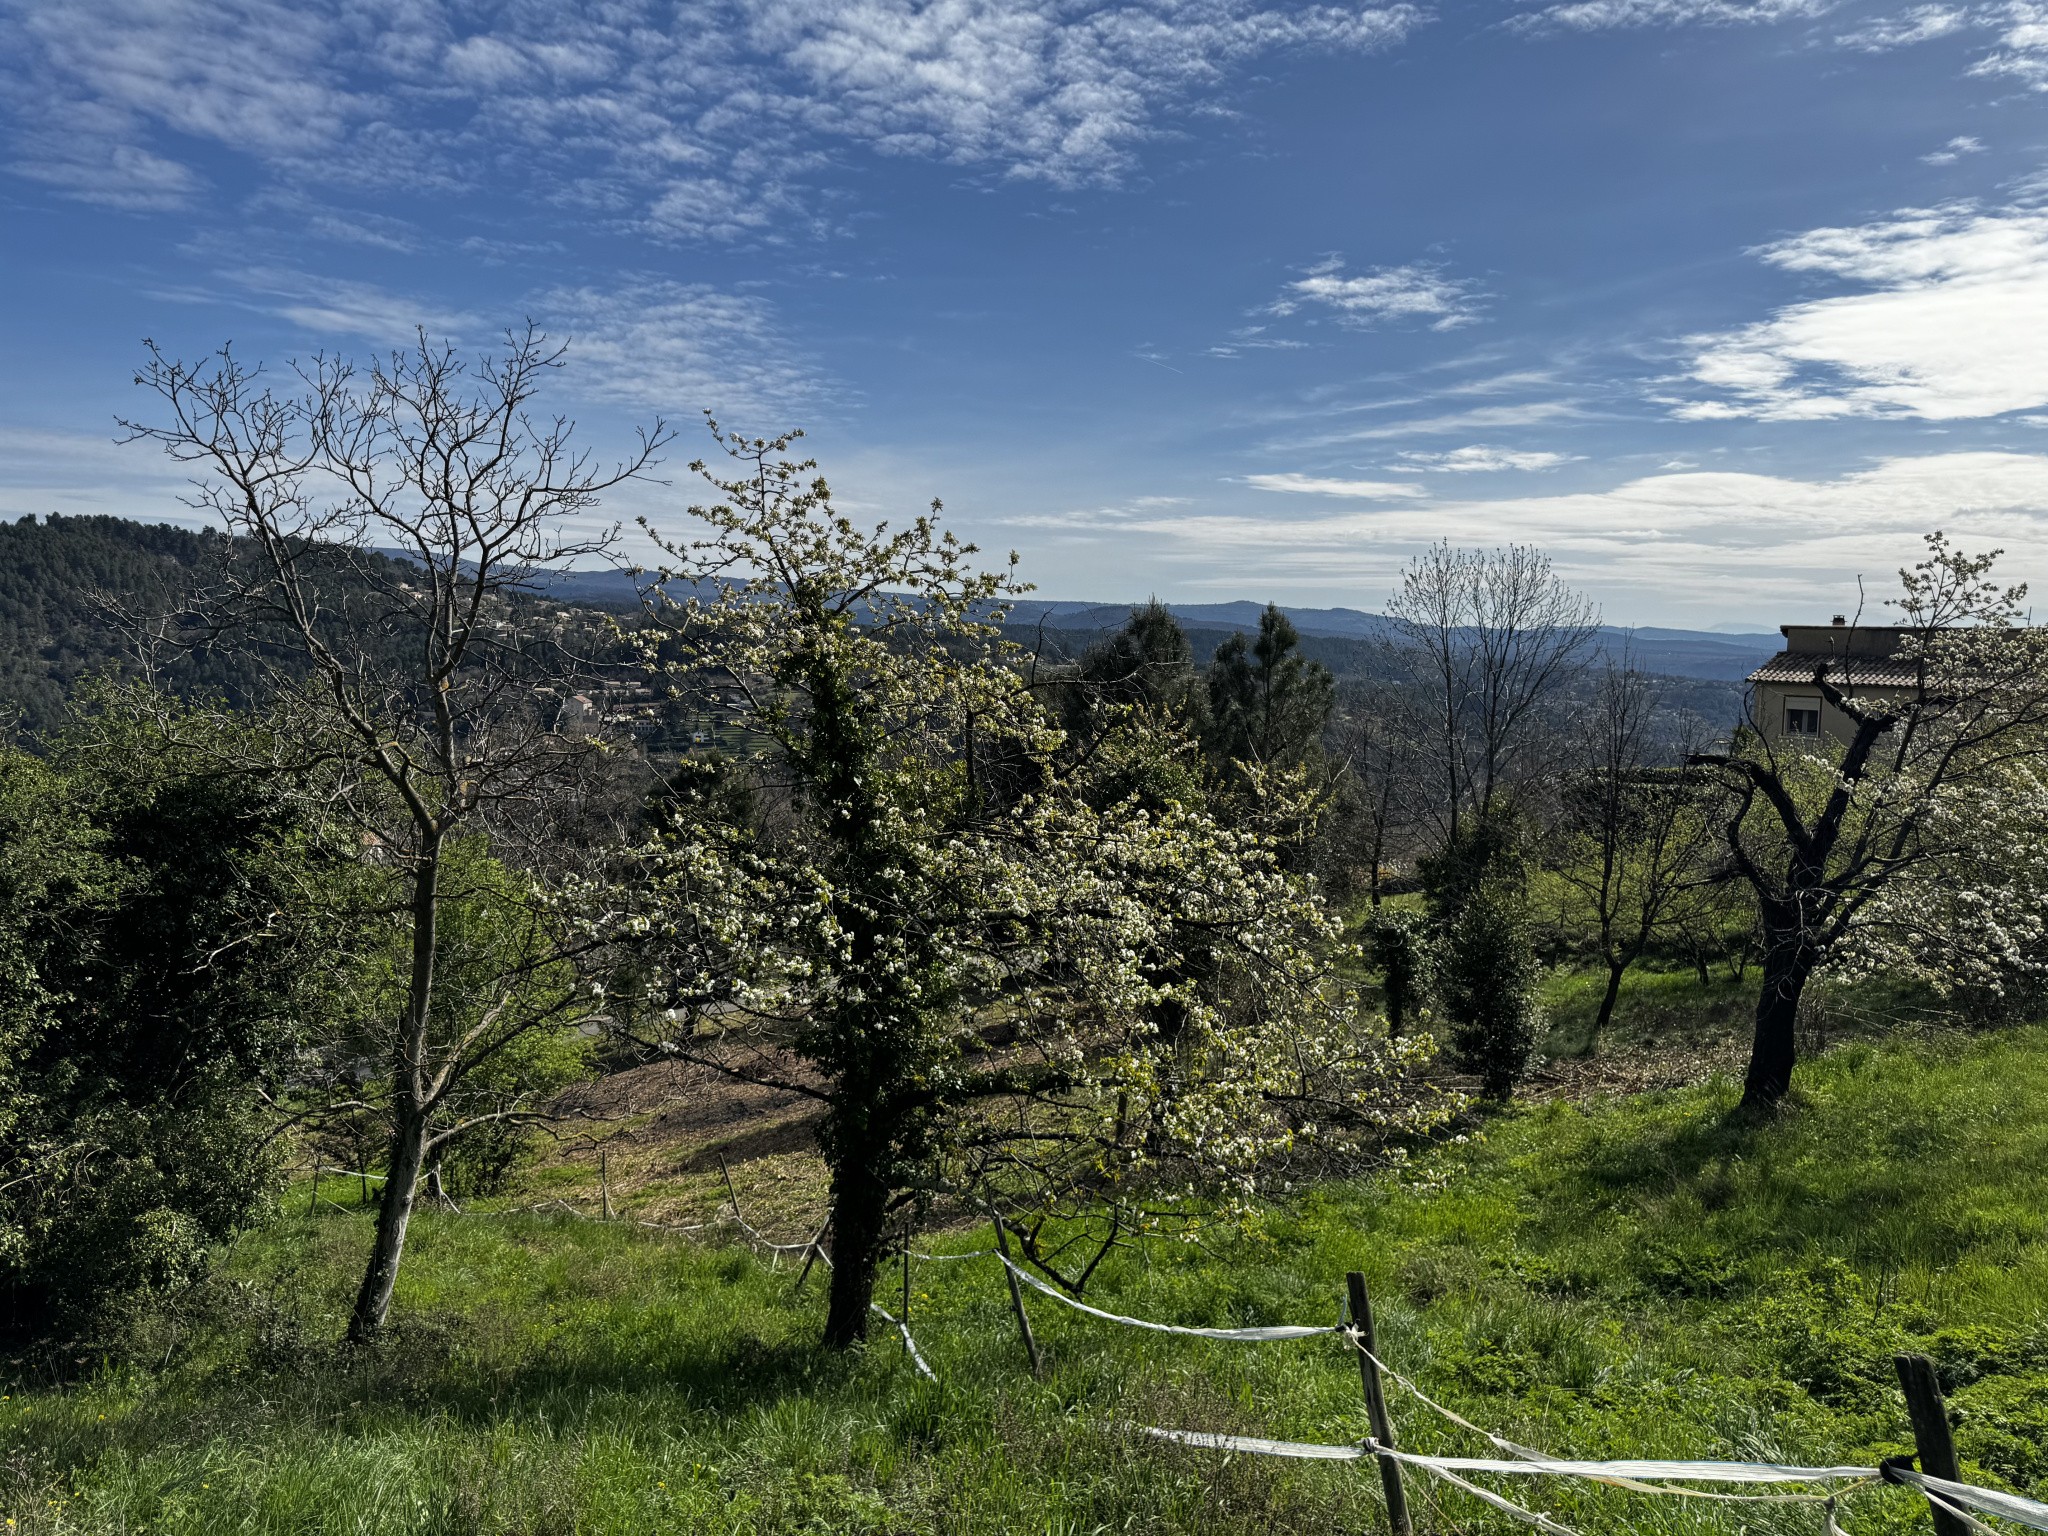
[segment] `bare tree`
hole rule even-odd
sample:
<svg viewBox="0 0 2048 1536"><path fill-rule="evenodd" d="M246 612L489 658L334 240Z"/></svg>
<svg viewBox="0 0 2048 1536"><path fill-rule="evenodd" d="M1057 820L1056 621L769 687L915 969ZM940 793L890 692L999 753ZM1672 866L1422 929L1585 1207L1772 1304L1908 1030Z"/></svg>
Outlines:
<svg viewBox="0 0 2048 1536"><path fill-rule="evenodd" d="M1564 787L1553 862L1556 875L1584 902L1607 976L1592 1034L1596 1040L1611 1021L1623 978L1660 931L1677 921L1704 883L1700 772L1691 766L1659 767L1651 761L1659 701L1654 683L1624 653L1608 662L1578 733L1583 765Z"/></svg>
<svg viewBox="0 0 2048 1536"><path fill-rule="evenodd" d="M1487 550L1456 549L1445 540L1412 560L1389 604L1405 675L1413 689L1411 709L1437 785L1435 814L1448 841L1456 843L1465 817L1489 817L1503 798L1537 772L1555 740L1547 714L1560 692L1582 670L1599 623L1594 605L1555 576L1549 557L1531 546L1513 545Z"/></svg>
<svg viewBox="0 0 2048 1536"><path fill-rule="evenodd" d="M1374 909L1382 905L1385 870L1398 845L1411 835L1416 820L1420 765L1406 710L1401 709L1397 691L1376 680L1362 685L1354 682L1339 690L1336 718L1332 721L1330 756L1335 766L1350 779L1349 803L1362 837L1368 896Z"/></svg>
<svg viewBox="0 0 2048 1536"><path fill-rule="evenodd" d="M615 534L574 529L606 490L646 473L667 433L658 421L621 461L602 465L575 444L566 418L534 418L530 406L564 354L530 326L496 354L470 362L426 340L359 370L326 355L295 367L288 391L274 390L226 348L196 367L168 358L153 344L136 381L159 397L162 418L123 425L195 470L193 505L215 513L235 539L214 614L274 658L274 685L308 741L334 754L333 793L370 860L394 871L404 888L398 918L408 938L401 1005L383 1033L391 1081L387 1167L371 1255L347 1330L354 1342L376 1335L386 1320L423 1162L465 1129L530 1111L500 1107L455 1116L473 1077L530 1033L571 1023L585 1003L559 984L564 950L530 910L479 1007L451 1011L436 989L443 912L478 893L450 882L453 839L509 832L575 779L597 745L588 734L561 728L565 639L560 611L532 600L536 575L609 553Z"/></svg>
<svg viewBox="0 0 2048 1536"><path fill-rule="evenodd" d="M1798 1005L1807 980L1859 938L1876 941L1969 906L2006 896L2004 874L1986 886L1986 871L2040 863L2031 841L2043 819L2040 765L2048 756L2048 632L2020 623L2024 586L2003 589L1988 579L1997 554L1965 556L1937 532L1928 538L1928 558L1901 574L1899 643L1887 666L1870 669L1849 653L1815 663L1812 686L1847 726L1841 740L1784 738L1753 720L1734 751L1694 759L1717 773L1731 794L1723 824L1731 876L1749 883L1759 903L1763 974L1744 1095L1746 1107L1769 1110L1787 1093L1795 1064ZM1991 942L1983 925L1948 924L1950 947ZM2004 828L2015 836L2004 857L1985 857L1985 837Z"/></svg>

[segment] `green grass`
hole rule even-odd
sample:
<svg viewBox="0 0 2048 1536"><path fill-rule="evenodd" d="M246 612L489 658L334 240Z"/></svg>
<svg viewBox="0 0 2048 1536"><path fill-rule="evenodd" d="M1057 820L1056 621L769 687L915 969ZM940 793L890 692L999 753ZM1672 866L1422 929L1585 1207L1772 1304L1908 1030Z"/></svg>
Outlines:
<svg viewBox="0 0 2048 1536"><path fill-rule="evenodd" d="M1693 967L1670 968L1640 961L1624 975L1614 1016L1602 1038L1595 1039L1593 1029L1605 983L1605 974L1586 968L1559 969L1547 976L1539 994L1550 1026L1542 1050L1551 1057L1583 1058L1601 1051L1657 1052L1672 1047L1707 1047L1734 1040L1746 1031L1755 1002L1760 973L1753 967L1739 980L1723 965L1711 969L1708 985L1702 986Z"/></svg>
<svg viewBox="0 0 2048 1536"><path fill-rule="evenodd" d="M1034 1305L1052 1365L1042 1382L1026 1373L999 1278L985 1259L914 1270L913 1323L941 1384L921 1383L890 1339L845 1359L815 1352L823 1298L745 1251L564 1217L423 1214L407 1258L394 1337L376 1352L349 1357L334 1347L367 1235L361 1216L298 1208L238 1246L218 1281L85 1384L66 1390L15 1386L0 1407L0 1508L20 1532L434 1532L1315 1533L1383 1528L1372 1469L1229 1458L1141 1441L1119 1426L1141 1422L1340 1442L1366 1433L1355 1360L1333 1339L1258 1346L1162 1339ZM1364 1270L1377 1296L1382 1354L1448 1403L1514 1439L1561 1453L1864 1460L1905 1447L1890 1352L1925 1348L1941 1363L1972 1475L2040 1491L2048 1465L2048 1030L1843 1047L1805 1072L1794 1112L1760 1131L1731 1123L1729 1085L1517 1113L1401 1178L1320 1187L1260 1233L1122 1258L1090 1291L1099 1306L1203 1325L1334 1320L1345 1269ZM1522 1493L1584 1532L1819 1532L1811 1505L1729 1506L1548 1484ZM1885 1490L1853 1499L1842 1519L1851 1536L1924 1529L1924 1504ZM1519 1530L1458 1494L1418 1488L1425 1530ZM1403 1440L1422 1449L1478 1447L1396 1394Z"/></svg>

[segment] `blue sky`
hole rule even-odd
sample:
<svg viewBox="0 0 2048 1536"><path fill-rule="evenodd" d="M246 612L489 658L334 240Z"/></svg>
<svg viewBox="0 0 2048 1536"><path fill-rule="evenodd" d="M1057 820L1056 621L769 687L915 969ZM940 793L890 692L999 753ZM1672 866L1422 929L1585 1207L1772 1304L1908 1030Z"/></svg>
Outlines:
<svg viewBox="0 0 2048 1536"><path fill-rule="evenodd" d="M1853 605L1858 574L1880 595L1927 528L2006 550L2011 576L2048 575L2048 4L1795 0L1592 0L1286 7L1245 0L1128 3L833 0L489 4L444 0L0 0L4 355L0 381L0 511L179 516L177 477L145 448L112 445L145 335L190 356L228 339L257 359L392 346L418 325L472 347L530 316L573 344L557 400L601 446L658 411L683 422L679 475L702 407L749 431L801 424L851 507L907 515L935 495L984 547L1018 550L1045 595L1381 606L1405 559L1428 540L1537 542L1619 622L1755 627ZM675 524L681 485L641 487L610 507Z"/></svg>

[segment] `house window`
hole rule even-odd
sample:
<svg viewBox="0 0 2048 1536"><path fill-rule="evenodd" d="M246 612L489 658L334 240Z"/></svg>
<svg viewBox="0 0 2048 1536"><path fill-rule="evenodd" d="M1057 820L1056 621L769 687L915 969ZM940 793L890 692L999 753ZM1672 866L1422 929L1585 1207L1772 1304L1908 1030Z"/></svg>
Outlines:
<svg viewBox="0 0 2048 1536"><path fill-rule="evenodd" d="M1784 719L1784 732L1787 736L1816 737L1820 734L1821 714L1821 702L1817 699L1791 699L1786 701Z"/></svg>

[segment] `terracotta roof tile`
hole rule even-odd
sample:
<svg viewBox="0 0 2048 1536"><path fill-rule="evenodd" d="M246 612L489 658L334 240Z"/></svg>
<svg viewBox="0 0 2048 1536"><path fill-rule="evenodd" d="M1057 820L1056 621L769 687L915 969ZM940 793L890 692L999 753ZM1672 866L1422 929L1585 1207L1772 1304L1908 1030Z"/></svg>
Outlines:
<svg viewBox="0 0 2048 1536"><path fill-rule="evenodd" d="M1824 667L1830 681L1840 686L1910 686L1918 680L1917 664L1911 660L1871 657L1841 657L1820 653L1802 653L1789 651L1781 652L1749 675L1747 681L1754 683L1811 684Z"/></svg>

